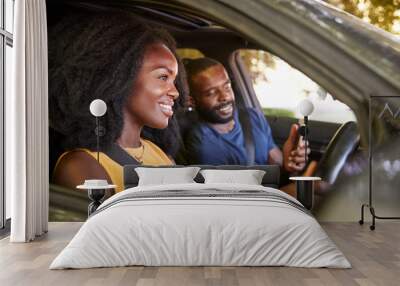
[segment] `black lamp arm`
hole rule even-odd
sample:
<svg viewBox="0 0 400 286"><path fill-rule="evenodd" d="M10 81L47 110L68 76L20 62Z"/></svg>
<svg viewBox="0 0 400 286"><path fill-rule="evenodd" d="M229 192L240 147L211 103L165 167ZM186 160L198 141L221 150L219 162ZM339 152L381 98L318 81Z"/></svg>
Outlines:
<svg viewBox="0 0 400 286"><path fill-rule="evenodd" d="M98 163L100 163L99 158L99 117L96 116L96 133L95 131L96 135L97 151L97 159Z"/></svg>

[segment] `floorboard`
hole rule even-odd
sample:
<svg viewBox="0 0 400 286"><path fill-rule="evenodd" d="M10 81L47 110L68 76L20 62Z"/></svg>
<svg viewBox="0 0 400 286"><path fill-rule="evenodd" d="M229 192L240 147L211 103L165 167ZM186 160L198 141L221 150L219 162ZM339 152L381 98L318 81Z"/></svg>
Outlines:
<svg viewBox="0 0 400 286"><path fill-rule="evenodd" d="M68 286L75 285L125 285L148 286L178 286L182 285L205 286L225 285L232 286L296 285L313 286L325 285L368 286L383 286L399 285L398 278L400 271L400 222L379 222L375 231L370 231L367 225L360 226L356 223L322 223L323 228L342 251L352 264L353 268L348 270L338 269L315 269L280 267L133 267L75 270L48 270L50 263L80 228L81 223L49 223L49 233L31 243L9 243L9 238L0 239L0 285L4 286L31 285L64 285Z"/></svg>

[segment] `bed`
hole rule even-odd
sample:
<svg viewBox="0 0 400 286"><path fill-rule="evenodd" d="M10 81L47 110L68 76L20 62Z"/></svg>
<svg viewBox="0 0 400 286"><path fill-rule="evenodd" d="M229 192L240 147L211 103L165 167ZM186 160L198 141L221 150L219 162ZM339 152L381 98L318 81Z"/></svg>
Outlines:
<svg viewBox="0 0 400 286"><path fill-rule="evenodd" d="M124 166L125 191L119 193L106 200L94 214L90 216L72 240L50 265L50 269L109 267L136 265L153 266L277 266L351 268L350 264L342 253L330 239L309 211L293 198L277 189L279 182L279 166L253 166L249 167L237 166L199 166L203 171L212 169L239 170L238 177L247 170L264 170L259 186L255 184L204 182L204 175L198 173L194 178L194 182L144 185L140 185L137 166Z"/></svg>

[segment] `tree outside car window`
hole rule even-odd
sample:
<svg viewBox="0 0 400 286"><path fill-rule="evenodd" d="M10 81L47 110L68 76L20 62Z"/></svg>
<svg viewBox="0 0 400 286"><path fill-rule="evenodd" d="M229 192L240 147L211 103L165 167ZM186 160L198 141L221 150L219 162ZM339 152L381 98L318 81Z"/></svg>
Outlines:
<svg viewBox="0 0 400 286"><path fill-rule="evenodd" d="M305 98L312 99L317 108L313 114L315 120L326 121L340 123L355 119L353 112L346 106L333 98L309 78L280 59L264 51L254 50L241 50L240 53L241 58L248 70L254 86L255 91L262 107L267 115L275 115L289 117L300 117L296 112L296 103ZM324 0L332 5L356 16L367 22L394 34L400 36L400 0ZM292 83L290 87L285 83L289 81Z"/></svg>
<svg viewBox="0 0 400 286"><path fill-rule="evenodd" d="M387 31L400 36L400 0L326 0L326 2L360 18L365 21Z"/></svg>

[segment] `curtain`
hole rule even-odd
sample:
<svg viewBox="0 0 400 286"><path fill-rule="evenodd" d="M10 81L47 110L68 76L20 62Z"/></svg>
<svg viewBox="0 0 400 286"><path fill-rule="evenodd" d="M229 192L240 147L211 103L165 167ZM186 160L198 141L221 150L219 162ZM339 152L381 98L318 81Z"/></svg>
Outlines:
<svg viewBox="0 0 400 286"><path fill-rule="evenodd" d="M48 90L47 33L46 11L45 0L15 0L14 45L13 49L15 62L13 77L13 93L11 98L6 98L6 122L8 129L6 133L6 165L8 169L6 180L6 187L11 188L11 231L10 242L27 242L32 240L46 232L48 228L48 194L49 190L48 163Z"/></svg>

